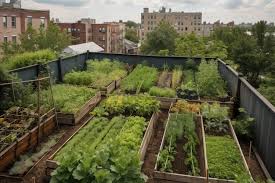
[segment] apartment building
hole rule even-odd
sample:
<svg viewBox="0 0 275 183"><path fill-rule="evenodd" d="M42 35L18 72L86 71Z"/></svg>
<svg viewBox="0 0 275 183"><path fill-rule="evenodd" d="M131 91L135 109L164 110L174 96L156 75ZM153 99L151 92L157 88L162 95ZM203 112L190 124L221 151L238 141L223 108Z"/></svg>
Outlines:
<svg viewBox="0 0 275 183"><path fill-rule="evenodd" d="M160 11L156 12L149 12L149 8L144 8L143 14L142 12L141 15L141 39L144 40L148 32L150 32L155 29L154 28L158 26L158 25L161 21L165 21L175 28L175 29L179 34L194 33L198 35L202 35L202 13L200 12L172 12L172 10L166 11L166 8L163 7Z"/></svg>
<svg viewBox="0 0 275 183"><path fill-rule="evenodd" d="M70 36L71 34L72 40L72 44L74 45L84 43L88 42L87 41L87 35L86 24L85 24L80 21L79 21L75 23L56 23L61 29L62 31L66 31Z"/></svg>
<svg viewBox="0 0 275 183"><path fill-rule="evenodd" d="M19 6L18 4L13 5L12 2L18 3L18 1L10 1L10 3L5 4L5 3L0 6L0 44L4 42L15 42L19 43L19 36L24 32L25 32L28 26L32 26L33 28L38 30L41 26L46 28L48 26L50 18L50 14L48 10L33 10L18 8Z"/></svg>
<svg viewBox="0 0 275 183"><path fill-rule="evenodd" d="M228 23L219 22L221 21L219 20L213 23L214 24L203 22L202 27L202 36L207 37L211 35L211 34L215 29L228 27L231 28L235 26L234 21L232 21Z"/></svg>

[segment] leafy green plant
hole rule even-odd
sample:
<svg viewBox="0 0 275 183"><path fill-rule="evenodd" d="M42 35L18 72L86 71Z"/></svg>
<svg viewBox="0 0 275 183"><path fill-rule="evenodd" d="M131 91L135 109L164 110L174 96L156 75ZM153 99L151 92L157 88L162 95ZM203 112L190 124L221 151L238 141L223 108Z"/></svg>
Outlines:
<svg viewBox="0 0 275 183"><path fill-rule="evenodd" d="M254 131L255 119L250 117L245 110L246 109L240 108L239 110L239 114L236 118L236 119L232 121L232 123L236 132L237 135L242 138L246 140L250 140L254 139Z"/></svg>
<svg viewBox="0 0 275 183"><path fill-rule="evenodd" d="M58 159L60 163L60 165L52 175L51 183L60 182L108 182L120 183L133 182L144 182L144 178L141 174L141 165L139 159L138 153L146 123L145 119L141 117L130 117L126 118L122 116L113 118L110 122L105 118L96 118L83 129L60 151L63 155L59 155Z"/></svg>
<svg viewBox="0 0 275 183"><path fill-rule="evenodd" d="M106 100L101 103L99 107L95 108L95 109L92 113L93 115L98 116L102 116L102 114L107 115L115 115L119 114L130 115L135 115L147 117L151 116L154 112L157 112L159 108L159 101L156 100L149 96L143 95L132 96L128 95L112 95L114 96L109 96Z"/></svg>
<svg viewBox="0 0 275 183"><path fill-rule="evenodd" d="M223 107L218 103L213 103L212 105L207 103L205 103L201 105L201 111L204 118L205 124L204 122L206 132L212 134L227 134L228 130L229 130L228 121L228 107Z"/></svg>
<svg viewBox="0 0 275 183"><path fill-rule="evenodd" d="M165 146L160 153L158 160L158 167L160 171L173 172L172 162L177 160L174 158L177 152L175 149L177 145L177 141L183 138L187 140L183 147L182 147L186 154L185 160L185 164L188 170L188 174L193 175L199 175L200 171L198 161L196 157L197 153L196 151L196 147L199 143L197 134L196 133L196 127L193 114L191 113L178 114L172 113L170 116L167 127L165 137Z"/></svg>
<svg viewBox="0 0 275 183"><path fill-rule="evenodd" d="M11 70L36 64L43 64L53 60L57 58L56 54L53 51L49 50L42 50L38 51L32 52L27 52L20 54L14 56L9 58L4 64L4 67Z"/></svg>
<svg viewBox="0 0 275 183"><path fill-rule="evenodd" d="M211 62L207 63L204 61L202 61L199 67L199 70L197 74L197 82L199 94L200 96L210 98L226 97L228 96L226 90L226 84L224 80L221 77L218 71L217 64L213 62L215 61L209 61Z"/></svg>
<svg viewBox="0 0 275 183"><path fill-rule="evenodd" d="M122 91L128 92L131 93L137 92L137 93L141 92L145 92L149 91L150 88L156 84L158 77L158 72L156 68L141 65L137 65L137 66L129 75L129 76L122 80L121 87Z"/></svg>
<svg viewBox="0 0 275 183"><path fill-rule="evenodd" d="M206 136L206 145L208 161L209 171L209 176L213 178L225 179L230 180L236 180L238 176L242 175L247 173L240 155L240 153L233 139L229 136Z"/></svg>
<svg viewBox="0 0 275 183"><path fill-rule="evenodd" d="M150 88L149 93L151 96L164 97L170 97L172 98L176 96L176 94L175 90L168 88L161 88L157 87L153 86L155 87Z"/></svg>

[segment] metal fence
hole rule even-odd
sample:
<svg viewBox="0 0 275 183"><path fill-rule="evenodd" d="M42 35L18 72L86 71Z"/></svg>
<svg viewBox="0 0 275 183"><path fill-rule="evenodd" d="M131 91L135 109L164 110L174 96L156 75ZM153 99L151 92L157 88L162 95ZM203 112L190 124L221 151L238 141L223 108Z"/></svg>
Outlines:
<svg viewBox="0 0 275 183"><path fill-rule="evenodd" d="M256 119L256 124L255 128L256 134L256 138L255 142L257 149L272 177L275 178L275 158L273 157L275 154L275 132L275 121L275 108L243 78L229 66L222 61L218 59L218 67L222 76L227 82L231 94L238 99L240 107L245 108L250 115ZM61 58L44 65L50 70L52 78L61 83L65 74L74 70L85 70L87 60L92 59L98 59L100 60L106 58L113 60L118 60L131 65L141 63L145 61L150 65L160 68L166 63L170 68L176 65L183 65L191 58L185 57L170 57L154 56L132 55L97 53L91 53L87 52L87 53L65 58ZM39 65L35 65L11 71L12 73L16 73L21 80L29 80L36 79L41 69ZM196 63L200 63L201 58L192 58ZM206 60L212 59L214 58L206 58Z"/></svg>
<svg viewBox="0 0 275 183"><path fill-rule="evenodd" d="M275 151L275 107L253 87L242 77L239 77L237 72L223 62L219 60L219 70L221 74L227 82L229 88L234 96L238 98L239 103L240 107L245 109L251 117L255 118L256 122L255 129L255 135L256 137L254 142L259 153L269 172L274 179L275 177L275 157L274 159Z"/></svg>

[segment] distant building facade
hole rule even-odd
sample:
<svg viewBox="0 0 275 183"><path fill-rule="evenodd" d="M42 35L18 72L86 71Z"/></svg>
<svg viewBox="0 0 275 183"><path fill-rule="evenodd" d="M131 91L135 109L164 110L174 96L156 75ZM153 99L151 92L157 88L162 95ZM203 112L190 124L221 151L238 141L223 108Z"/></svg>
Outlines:
<svg viewBox="0 0 275 183"><path fill-rule="evenodd" d="M209 23L203 22L202 27L202 36L206 37L210 36L213 31L218 28L222 28L226 27L233 28L235 26L234 21L232 21L228 23L224 24L226 23L220 22L220 20L217 21L212 24L213 23Z"/></svg>
<svg viewBox="0 0 275 183"><path fill-rule="evenodd" d="M147 34L148 33L154 30L154 28L158 26L161 21L165 21L175 28L176 31L180 34L190 33L194 33L197 35L201 35L202 33L202 13L200 12L173 12L170 8L168 12L164 7L159 11L157 12L149 12L149 8L144 8L143 14L142 12L141 15L141 39L144 40Z"/></svg>
<svg viewBox="0 0 275 183"><path fill-rule="evenodd" d="M10 7L17 8L21 8L21 0L10 0L9 2L5 0L0 0L0 6Z"/></svg>
<svg viewBox="0 0 275 183"><path fill-rule="evenodd" d="M71 35L72 39L72 44L77 44L86 43L86 34L87 36L86 29L86 25L84 24L79 21L75 23L57 23L57 25L62 29L60 30L65 31L70 35Z"/></svg>
<svg viewBox="0 0 275 183"><path fill-rule="evenodd" d="M50 20L50 12L47 10L33 10L18 8L16 7L21 7L21 4L17 4L21 1L17 1L13 0L15 1L9 1L11 2L6 4L5 3L0 6L0 43L7 42L15 42L19 43L19 36L26 31L28 26L32 26L34 29L38 30L41 26L47 28L48 25ZM15 5L11 4L11 3L15 2Z"/></svg>
<svg viewBox="0 0 275 183"><path fill-rule="evenodd" d="M123 23L119 22L108 22L99 24L98 25L94 19L82 19L76 23L57 23L57 25L59 25L62 30L65 30L72 36L74 45L77 44L92 42L96 43L98 45L103 48L105 52L110 53L123 53L124 45L125 30L125 26Z"/></svg>

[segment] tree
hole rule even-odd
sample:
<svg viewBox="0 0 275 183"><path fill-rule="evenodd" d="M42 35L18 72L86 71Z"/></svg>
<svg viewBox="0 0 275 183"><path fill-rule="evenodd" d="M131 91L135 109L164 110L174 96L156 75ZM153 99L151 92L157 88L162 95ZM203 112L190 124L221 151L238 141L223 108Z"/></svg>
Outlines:
<svg viewBox="0 0 275 183"><path fill-rule="evenodd" d="M176 39L176 48L175 55L180 56L184 56L193 57L197 56L198 57L217 57L223 59L227 58L227 50L225 45L222 41L214 40L209 40L202 37L197 36L194 34L186 34L188 35L183 35Z"/></svg>
<svg viewBox="0 0 275 183"><path fill-rule="evenodd" d="M38 41L38 34L36 30L31 27L33 26L29 25L28 24L27 30L23 33L20 36L20 40L21 44L20 44L23 50L26 51L34 51L38 50L37 39Z"/></svg>
<svg viewBox="0 0 275 183"><path fill-rule="evenodd" d="M50 22L46 30L44 27L40 27L39 31L37 31L30 26L28 26L27 30L23 33L20 36L20 46L18 45L11 46L10 44L4 45L2 47L2 51L3 49L5 53L12 53L14 49L12 48L14 47L22 52L27 52L40 50L47 49L51 49L52 51L59 52L61 51L71 43L71 37L65 32L61 31L61 30L57 25L52 22Z"/></svg>
<svg viewBox="0 0 275 183"><path fill-rule="evenodd" d="M168 23L163 21L164 22L160 22L160 23L152 32L148 33L144 42L141 47L141 52L144 54L155 54L159 53L160 50L169 50L169 55L173 55L175 51L175 40L178 35L174 28Z"/></svg>
<svg viewBox="0 0 275 183"><path fill-rule="evenodd" d="M125 38L135 43L138 43L139 41L139 37L138 39L137 32L136 33L135 29L130 29L130 28L126 30Z"/></svg>
<svg viewBox="0 0 275 183"><path fill-rule="evenodd" d="M257 41L257 45L262 49L264 48L265 42L265 36L267 32L267 22L265 21L260 21L258 22L254 25L252 29L253 35L256 39Z"/></svg>
<svg viewBox="0 0 275 183"><path fill-rule="evenodd" d="M137 28L138 26L138 24L136 22L129 20L125 23L126 27L131 28Z"/></svg>

